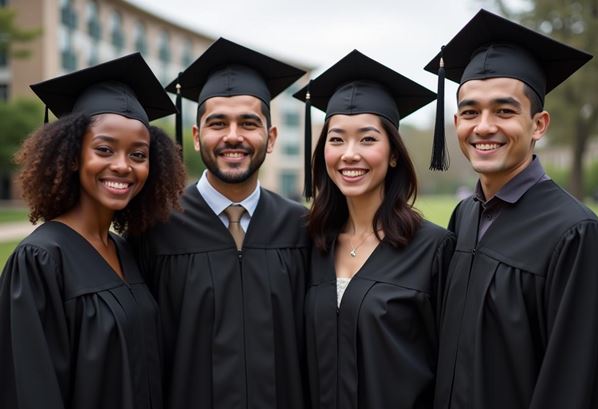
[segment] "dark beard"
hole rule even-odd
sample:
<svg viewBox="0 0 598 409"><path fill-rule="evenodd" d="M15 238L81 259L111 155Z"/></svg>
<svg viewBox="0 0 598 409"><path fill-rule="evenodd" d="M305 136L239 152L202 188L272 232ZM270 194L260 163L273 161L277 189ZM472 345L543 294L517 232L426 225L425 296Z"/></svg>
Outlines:
<svg viewBox="0 0 598 409"><path fill-rule="evenodd" d="M223 182L231 184L236 184L244 182L250 178L256 171L258 171L264 161L266 156L267 144L264 144L256 153L255 157L250 162L249 166L245 172L240 173L228 174L219 169L215 160L205 154L206 150L202 145L200 152L201 157L208 171ZM214 152L217 158L218 152ZM248 153L251 155L252 152Z"/></svg>

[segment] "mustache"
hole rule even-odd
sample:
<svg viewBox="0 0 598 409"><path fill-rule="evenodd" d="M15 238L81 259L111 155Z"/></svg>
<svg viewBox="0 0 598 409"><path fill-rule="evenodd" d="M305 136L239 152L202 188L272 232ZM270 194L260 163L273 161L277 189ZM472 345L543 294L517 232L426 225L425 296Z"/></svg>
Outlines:
<svg viewBox="0 0 598 409"><path fill-rule="evenodd" d="M246 146L241 143L235 144L226 143L224 146L217 147L214 151L215 154L218 155L222 154L224 151L229 150L234 150L241 151L246 154L252 154L254 150L250 147Z"/></svg>

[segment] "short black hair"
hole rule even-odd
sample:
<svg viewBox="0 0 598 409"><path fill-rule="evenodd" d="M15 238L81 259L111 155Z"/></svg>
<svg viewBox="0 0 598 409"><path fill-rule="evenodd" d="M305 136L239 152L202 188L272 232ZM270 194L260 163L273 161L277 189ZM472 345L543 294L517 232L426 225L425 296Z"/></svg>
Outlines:
<svg viewBox="0 0 598 409"><path fill-rule="evenodd" d="M530 113L532 117L536 114L543 111L543 103L538 95L530 86L523 82L524 86L524 93L530 102Z"/></svg>
<svg viewBox="0 0 598 409"><path fill-rule="evenodd" d="M266 120L267 129L269 130L272 126L271 115L269 106L264 102L260 100L262 114L265 116ZM196 120L196 124L199 126L201 115L202 117L205 112L205 102L198 106Z"/></svg>

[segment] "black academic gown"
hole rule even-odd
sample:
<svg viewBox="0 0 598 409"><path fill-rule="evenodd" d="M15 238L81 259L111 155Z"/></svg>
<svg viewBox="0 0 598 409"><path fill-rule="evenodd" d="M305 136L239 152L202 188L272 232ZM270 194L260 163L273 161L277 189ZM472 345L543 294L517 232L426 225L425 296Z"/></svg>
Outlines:
<svg viewBox="0 0 598 409"><path fill-rule="evenodd" d="M306 328L310 389L313 409L399 409L432 408L432 403L438 342L436 320L438 289L449 263L454 245L453 234L425 220L411 243L400 251L383 241L376 248L362 267L351 280L337 309L336 277L333 250L323 256L315 248L312 252L312 280L306 299Z"/></svg>
<svg viewBox="0 0 598 409"><path fill-rule="evenodd" d="M144 271L158 302L164 329L165 353L165 389L168 409L202 408L235 409L295 409L304 408L305 372L303 337L303 310L309 249L304 218L306 211L304 207L263 189L246 233L242 251L237 250L231 234L198 192L196 185L187 188L182 198L183 212L174 212L168 223L158 226L136 243Z"/></svg>
<svg viewBox="0 0 598 409"><path fill-rule="evenodd" d="M89 243L70 227L58 222L45 222L19 245L7 262L0 278L0 409L160 409L162 405L158 313L156 304L142 279L132 255L123 239L112 234L127 283L123 281Z"/></svg>
<svg viewBox="0 0 598 409"><path fill-rule="evenodd" d="M476 246L477 220L481 206L471 198L465 200L455 209L450 226L459 239L449 271L441 321L439 364L435 407L439 409L525 409L589 409L598 407L598 220L594 214L561 189L551 180L535 184L515 205L504 208Z"/></svg>

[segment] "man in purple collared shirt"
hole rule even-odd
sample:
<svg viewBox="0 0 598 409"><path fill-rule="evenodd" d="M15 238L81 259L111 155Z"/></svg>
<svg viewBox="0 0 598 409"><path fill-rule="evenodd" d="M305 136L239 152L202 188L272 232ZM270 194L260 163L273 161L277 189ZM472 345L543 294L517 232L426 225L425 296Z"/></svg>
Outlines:
<svg viewBox="0 0 598 409"><path fill-rule="evenodd" d="M475 194L457 205L448 228L457 234L457 245L444 288L439 333L440 341L435 400L435 409L519 409L596 408L598 404L598 220L595 215L546 176L539 159L533 153L535 143L547 134L551 117L543 108L545 95L592 57L483 10L443 49L445 76L460 83L457 96L458 108L454 120L461 149L479 176Z"/></svg>

